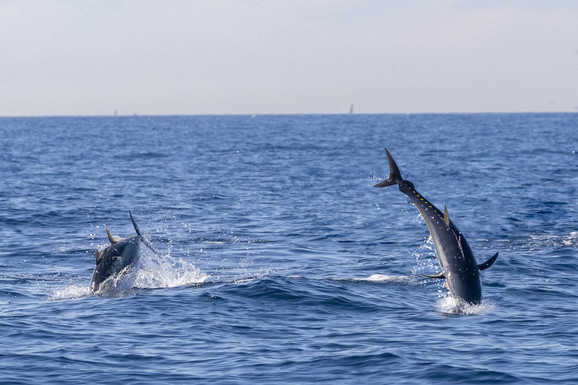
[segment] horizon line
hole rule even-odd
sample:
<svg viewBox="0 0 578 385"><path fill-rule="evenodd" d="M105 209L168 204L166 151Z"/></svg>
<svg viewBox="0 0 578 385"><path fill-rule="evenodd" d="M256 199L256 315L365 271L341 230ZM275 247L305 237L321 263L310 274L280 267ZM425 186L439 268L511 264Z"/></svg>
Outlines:
<svg viewBox="0 0 578 385"><path fill-rule="evenodd" d="M351 113L347 112L339 113L325 113L321 112L317 113L219 113L189 113L161 114L141 114L137 113L127 114L78 114L66 115L62 114L46 115L0 115L1 119L12 118L102 118L126 118L149 117L192 117L196 116L200 117L205 116L246 116L250 117L265 116L340 116L387 115L463 115L500 114L573 114L578 113L578 107L573 110L547 111L505 111L497 112L493 111L479 112L370 112L366 113L362 112Z"/></svg>

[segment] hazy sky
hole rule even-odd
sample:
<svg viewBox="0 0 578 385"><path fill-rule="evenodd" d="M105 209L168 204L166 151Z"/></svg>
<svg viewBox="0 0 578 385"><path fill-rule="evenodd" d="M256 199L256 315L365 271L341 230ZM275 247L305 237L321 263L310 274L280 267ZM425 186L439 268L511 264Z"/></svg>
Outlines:
<svg viewBox="0 0 578 385"><path fill-rule="evenodd" d="M119 114L249 114L278 113L346 113L353 102L358 113L578 111L578 1L549 1L387 0L283 0L77 0L0 0L0 116L77 115L111 115L117 108Z"/></svg>

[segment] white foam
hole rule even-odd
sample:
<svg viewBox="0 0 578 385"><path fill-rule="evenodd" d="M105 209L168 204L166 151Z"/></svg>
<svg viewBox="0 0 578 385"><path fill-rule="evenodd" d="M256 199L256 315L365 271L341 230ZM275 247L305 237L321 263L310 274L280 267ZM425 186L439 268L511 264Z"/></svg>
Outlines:
<svg viewBox="0 0 578 385"><path fill-rule="evenodd" d="M578 233L577 231L573 231L575 232L572 232L563 238L562 242L564 245L565 246L577 247L578 245Z"/></svg>
<svg viewBox="0 0 578 385"><path fill-rule="evenodd" d="M492 309L495 306L485 300L481 302L483 303L477 305L473 304L469 304L459 300L454 299L450 294L441 298L437 303L437 310L441 313L445 314L458 315L478 315L483 314Z"/></svg>
<svg viewBox="0 0 578 385"><path fill-rule="evenodd" d="M235 279L234 282L236 284L241 284L251 282L257 279L253 277L248 277L250 278L245 278Z"/></svg>
<svg viewBox="0 0 578 385"><path fill-rule="evenodd" d="M78 286L80 285L70 285L72 286L67 286L63 288L55 289L50 296L50 300L63 300L80 298L88 296L90 293L90 289L88 285Z"/></svg>
<svg viewBox="0 0 578 385"><path fill-rule="evenodd" d="M395 275L374 274L366 278L356 278L352 280L357 281L362 281L379 283L400 282L409 282L412 280L410 276L402 275L397 276Z"/></svg>

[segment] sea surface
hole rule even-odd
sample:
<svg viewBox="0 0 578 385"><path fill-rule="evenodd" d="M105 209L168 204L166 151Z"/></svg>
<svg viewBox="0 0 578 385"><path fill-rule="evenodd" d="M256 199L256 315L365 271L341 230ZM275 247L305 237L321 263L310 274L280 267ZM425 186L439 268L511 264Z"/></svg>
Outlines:
<svg viewBox="0 0 578 385"><path fill-rule="evenodd" d="M578 114L357 115L89 117L0 118L0 384L418 384L577 384L578 372ZM389 173L384 146L393 154L404 178L412 181L420 193L439 207L447 206L452 220L467 237L479 264L498 251L496 264L482 273L484 301L480 306L458 306L441 281L424 277L441 271L426 226L415 207L396 187L372 188ZM120 237L135 235L128 210L159 254L148 253L110 289L91 295L89 288L95 263L94 250L108 243L105 227Z"/></svg>

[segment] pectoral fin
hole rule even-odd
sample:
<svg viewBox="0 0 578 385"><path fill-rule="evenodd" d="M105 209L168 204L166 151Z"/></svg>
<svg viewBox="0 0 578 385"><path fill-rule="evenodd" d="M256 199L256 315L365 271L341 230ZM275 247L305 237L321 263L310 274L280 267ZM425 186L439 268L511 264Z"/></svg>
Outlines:
<svg viewBox="0 0 578 385"><path fill-rule="evenodd" d="M479 270L484 270L492 266L492 265L496 260L498 256L498 253L495 253L494 255L485 262L481 264L478 265Z"/></svg>
<svg viewBox="0 0 578 385"><path fill-rule="evenodd" d="M440 279L445 279L445 277L444 272L442 272L436 275L427 275L425 276L429 278Z"/></svg>

